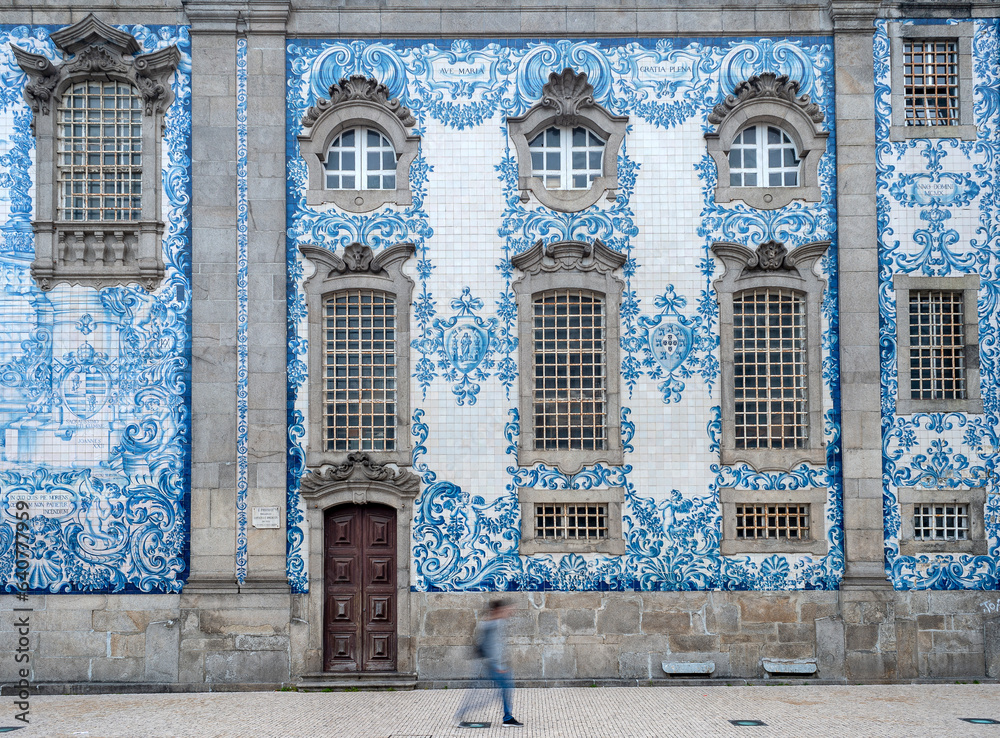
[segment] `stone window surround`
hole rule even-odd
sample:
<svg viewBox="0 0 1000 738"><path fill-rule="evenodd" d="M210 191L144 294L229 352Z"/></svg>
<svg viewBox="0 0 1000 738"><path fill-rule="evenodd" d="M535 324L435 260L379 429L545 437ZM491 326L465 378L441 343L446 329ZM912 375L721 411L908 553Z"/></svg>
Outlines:
<svg viewBox="0 0 1000 738"><path fill-rule="evenodd" d="M302 479L300 493L306 505L309 540L309 580L308 609L310 622L322 623L325 604L325 534L324 523L327 510L340 505L377 503L396 509L397 626L397 672L415 672L410 612L411 608L410 576L413 503L420 489L419 477L407 470L395 469L375 462L365 453L351 452L343 463L336 466L326 465L307 474ZM321 673L324 631L322 627L312 627L308 629L309 652L318 656L318 662L312 665L312 671Z"/></svg>
<svg viewBox="0 0 1000 738"><path fill-rule="evenodd" d="M330 98L321 100L308 110L302 121L304 131L298 137L300 154L307 164L308 178L306 201L311 206L332 203L340 209L355 213L368 212L388 203L403 207L413 204L409 176L410 167L419 150L420 137L407 132L417 122L408 109L389 96L387 87L372 78L355 75L347 79L342 79L330 88ZM382 132L391 142L396 154L396 189L326 189L325 164L331 143L345 130L359 127L373 127Z"/></svg>
<svg viewBox="0 0 1000 738"><path fill-rule="evenodd" d="M890 127L890 141L900 141L916 138L954 138L964 140L977 140L977 128L975 124L973 99L974 91L972 49L972 41L975 29L973 21L954 24L908 24L893 22L888 24L891 54L891 93L892 123ZM905 89L903 71L903 41L910 40L955 40L958 45L959 91L958 89L959 126L905 126Z"/></svg>
<svg viewBox="0 0 1000 738"><path fill-rule="evenodd" d="M979 355L978 309L978 293L980 285L980 276L975 274L958 277L917 277L904 274L895 274L892 280L896 298L897 352L897 388L896 411L897 415L906 415L918 412L962 412L978 414L983 412ZM910 290L931 290L962 291L964 296L963 305L965 336L965 380L967 397L963 399L912 399L909 380L910 346L909 323L909 294Z"/></svg>
<svg viewBox="0 0 1000 738"><path fill-rule="evenodd" d="M967 489L938 489L898 488L897 495L900 511L901 524L899 538L899 553L903 556L916 556L924 554L957 554L988 555L988 543L985 530L985 510L986 498L985 487ZM913 522L913 509L916 504L950 504L948 503L967 504L969 509L969 539L950 541L926 541L914 539Z"/></svg>
<svg viewBox="0 0 1000 738"><path fill-rule="evenodd" d="M612 274L624 264L626 257L596 240L592 244L576 241L563 241L545 245L540 241L526 251L511 258L512 265L523 273L512 285L516 296L518 320L519 401L520 429L518 444L518 464L523 467L544 463L556 466L565 474L575 474L585 466L601 462L611 465L623 464L623 451L621 442L619 369L620 305L624 283ZM534 420L533 391L534 387L533 300L537 294L556 289L584 289L600 294L604 299L606 394L606 423L605 448L600 450L564 449L535 449L534 444Z"/></svg>
<svg viewBox="0 0 1000 738"><path fill-rule="evenodd" d="M725 264L726 272L713 283L720 309L720 348L722 407L722 431L720 445L721 464L729 466L743 462L758 470L788 471L800 463L826 465L826 452L822 422L823 388L820 345L822 337L821 310L825 281L814 273L814 265L825 253L830 241L814 242L800 246L788 253L779 242L770 241L760 244L755 252L739 244L718 241L712 245L712 252ZM802 294L805 302L808 428L805 448L757 449L738 449L735 445L735 411L733 347L733 295L738 292L768 287L792 289Z"/></svg>
<svg viewBox="0 0 1000 738"><path fill-rule="evenodd" d="M60 282L98 287L137 282L150 292L158 287L165 273L161 242L164 226L161 213L163 197L160 166L165 113L174 100L169 80L182 57L174 45L144 55L136 38L105 23L91 13L80 21L51 34L51 39L67 59L55 65L46 57L11 46L14 56L29 80L23 94L33 113L33 130L36 140L35 257L30 271L41 290L49 290ZM143 101L141 202L138 221L60 221L58 210L58 122L55 113L61 96L76 84L93 80L122 82L132 87ZM125 258L127 250L134 252L134 258Z"/></svg>
<svg viewBox="0 0 1000 738"><path fill-rule="evenodd" d="M609 200L615 200L618 183L618 153L625 135L629 117L613 115L593 101L593 88L587 81L586 73L576 73L569 67L560 72L552 72L543 88L542 100L522 115L507 118L508 132L516 150L519 186L522 192L522 200L527 201L529 191L544 206L562 212L577 212L593 205L606 193ZM572 128L578 126L588 128L606 141L602 163L603 174L592 182L589 189L569 190L547 190L541 178L533 175L529 143L539 133L550 127Z"/></svg>
<svg viewBox="0 0 1000 738"><path fill-rule="evenodd" d="M308 310L309 369L307 466L312 469L327 464L342 464L351 454L365 454L379 464L392 463L408 467L412 460L412 441L410 431L410 405L409 388L410 366L410 346L409 329L413 281L403 273L403 264L416 251L412 243L400 243L373 254L367 246L352 244L345 248L341 257L325 248L304 244L298 248L303 256L315 265L315 272L304 283ZM384 292L394 296L396 309L395 354L396 379L396 448L391 451L356 450L344 451L329 451L325 449L325 406L323 391L324 304L333 293L349 289L364 289Z"/></svg>
<svg viewBox="0 0 1000 738"><path fill-rule="evenodd" d="M723 487L720 491L720 501L722 516L722 528L721 553L726 556L752 554L794 553L806 553L823 556L828 552L825 508L828 497L828 488L809 488L797 490L743 490ZM736 539L736 504L809 504L809 528L810 538L806 540L782 539Z"/></svg>
<svg viewBox="0 0 1000 738"><path fill-rule="evenodd" d="M715 131L704 134L708 151L717 166L716 203L725 203L740 199L752 208L771 210L786 206L795 200L818 203L822 199L818 172L819 162L826 149L826 143L829 133L818 128L824 117L819 107L806 96L798 96L798 83L771 73L765 73L738 84L732 94L714 108L707 120L717 126ZM794 142L800 162L799 187L734 187L730 185L729 155L734 139L745 128L758 122L778 126Z"/></svg>
<svg viewBox="0 0 1000 738"><path fill-rule="evenodd" d="M624 497L624 487L612 487L601 489L575 490L553 490L529 488L517 488L521 517L521 537L518 552L523 555L575 553L601 553L619 555L625 554L625 545L622 535L622 508ZM539 504L603 504L607 506L608 538L596 540L577 540L536 538L534 505Z"/></svg>

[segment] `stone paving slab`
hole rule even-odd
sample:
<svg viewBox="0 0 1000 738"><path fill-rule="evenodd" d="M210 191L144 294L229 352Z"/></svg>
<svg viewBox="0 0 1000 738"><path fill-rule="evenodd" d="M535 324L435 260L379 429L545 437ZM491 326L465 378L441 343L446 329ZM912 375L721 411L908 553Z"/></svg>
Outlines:
<svg viewBox="0 0 1000 738"><path fill-rule="evenodd" d="M819 738L905 738L924 737L970 738L1000 736L1000 725L973 725L959 721L963 717L988 717L1000 720L1000 685L819 686L519 689L515 695L515 715L526 724L520 729L501 728L499 709L495 698L467 718L492 721L490 729L464 729L453 726L452 715L468 690L420 690L409 692L303 693L284 692L61 696L37 696L30 698L31 725L10 734L18 738L73 736L84 738L285 738L335 736L346 738L509 738L513 736L567 738ZM0 728L16 725L10 697L0 701ZM765 721L767 727L735 727L728 720L749 718ZM493 696L481 689L475 697Z"/></svg>

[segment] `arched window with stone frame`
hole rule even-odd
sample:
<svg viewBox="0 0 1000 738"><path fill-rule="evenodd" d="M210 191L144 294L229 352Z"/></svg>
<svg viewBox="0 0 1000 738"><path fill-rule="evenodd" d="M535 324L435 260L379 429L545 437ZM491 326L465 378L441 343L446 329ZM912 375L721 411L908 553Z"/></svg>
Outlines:
<svg viewBox="0 0 1000 738"><path fill-rule="evenodd" d="M722 203L741 200L752 207L762 209L778 209L796 200L819 202L822 198L819 182L819 161L825 151L828 132L819 128L824 119L823 111L805 95L798 95L799 84L786 76L764 73L739 83L732 94L716 105L708 116L708 122L716 126L715 130L705 134L708 150L717 167L715 202Z"/></svg>
<svg viewBox="0 0 1000 738"><path fill-rule="evenodd" d="M627 116L615 116L594 101L594 91L585 74L567 68L560 72L553 72L544 86L542 99L523 115L507 118L508 131L517 154L519 187L522 191L522 199L526 201L532 196L545 207L564 212L575 212L594 205L603 195L614 201L618 184L618 156L628 123Z"/></svg>
<svg viewBox="0 0 1000 738"><path fill-rule="evenodd" d="M308 167L307 203L312 206L330 203L349 212L368 212L386 204L408 207L413 202L409 181L410 167L419 150L420 137L410 132L416 121L409 109L390 96L388 88L375 79L355 74L331 86L329 98L320 100L307 111L302 121L303 131L298 137L300 152Z"/></svg>

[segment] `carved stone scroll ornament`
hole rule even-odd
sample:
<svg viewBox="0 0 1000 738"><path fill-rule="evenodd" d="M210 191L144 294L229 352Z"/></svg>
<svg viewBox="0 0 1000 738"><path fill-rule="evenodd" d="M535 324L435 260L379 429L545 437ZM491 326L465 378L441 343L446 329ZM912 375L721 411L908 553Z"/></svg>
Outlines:
<svg viewBox="0 0 1000 738"><path fill-rule="evenodd" d="M769 98L784 101L797 107L815 123L821 123L824 119L824 114L818 105L812 102L808 95L798 96L799 83L784 75L779 76L769 72L748 79L738 84L732 94L727 96L723 101L715 106L708 117L708 122L718 126L738 107L751 101L762 102Z"/></svg>
<svg viewBox="0 0 1000 738"><path fill-rule="evenodd" d="M322 99L308 109L302 120L303 126L310 127L321 117L334 108L349 103L365 102L377 105L389 111L396 116L404 127L411 127L417 122L409 109L400 103L398 99L390 97L390 93L387 87L375 79L360 75L353 75L348 78L342 78L329 89L329 99Z"/></svg>
<svg viewBox="0 0 1000 738"><path fill-rule="evenodd" d="M336 275L354 274L359 275L368 274L389 277L387 266L403 261L416 250L412 243L397 244L380 251L376 256L368 245L353 243L344 248L343 254L339 255L325 248L309 245L300 246L301 253L318 268L312 278L327 279Z"/></svg>
<svg viewBox="0 0 1000 738"><path fill-rule="evenodd" d="M541 240L529 249L511 258L512 265L526 274L531 275L543 272L573 271L580 272L597 271L603 274L610 274L625 264L626 256L609 248L598 238L591 244L580 241L562 241L545 245Z"/></svg>
<svg viewBox="0 0 1000 738"><path fill-rule="evenodd" d="M543 95L540 105L544 108L551 108L557 114L553 122L556 126L574 127L581 124L580 109L595 106L593 86L588 82L587 73L576 73L572 68L566 68L561 72L552 72L543 88Z"/></svg>
<svg viewBox="0 0 1000 738"><path fill-rule="evenodd" d="M351 453L346 462L338 465L325 465L309 472L301 479L300 490L304 497L315 496L333 484L345 482L360 483L382 482L397 488L400 492L415 495L419 490L420 481L418 476L409 471L374 462L365 453Z"/></svg>
<svg viewBox="0 0 1000 738"><path fill-rule="evenodd" d="M813 266L825 253L830 241L820 241L808 243L789 251L783 243L775 240L759 243L755 251L740 244L719 241L711 246L713 253L723 261L727 270L726 277L732 269L736 280L768 273L775 275L786 273L793 276L811 270Z"/></svg>

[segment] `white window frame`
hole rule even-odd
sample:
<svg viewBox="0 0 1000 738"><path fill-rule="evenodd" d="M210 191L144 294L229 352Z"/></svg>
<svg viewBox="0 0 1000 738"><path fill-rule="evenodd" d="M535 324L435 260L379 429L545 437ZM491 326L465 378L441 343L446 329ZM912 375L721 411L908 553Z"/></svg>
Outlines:
<svg viewBox="0 0 1000 738"><path fill-rule="evenodd" d="M757 161L755 169L744 168L734 169L730 161L730 176L738 172L744 179L751 172L757 177L757 184L729 185L734 188L757 187L798 187L801 177L801 161L794 141L784 129L772 123L758 122L743 128L735 137L730 152L751 150L755 151ZM790 148L795 156L795 167L787 167L783 163L777 167L772 167L769 160L771 151L776 150L781 153L782 163L784 159L784 152ZM778 130L784 140L777 145L773 145L766 139L771 128ZM755 131L758 140L752 145L737 141L750 129ZM795 183L790 185L784 184L785 176L789 171L794 171ZM770 174L780 174L783 183L776 185L770 183Z"/></svg>
<svg viewBox="0 0 1000 738"><path fill-rule="evenodd" d="M528 145L532 156L532 176L540 178L547 189L558 190L589 190L596 178L602 175L603 160L607 143L595 133L584 126L566 127L552 126L540 132ZM542 168L535 168L534 156L541 155L547 160L548 155L554 151L560 154L559 187L549 187L549 180L557 170ZM595 169L589 166L590 157L597 147L589 145L591 135L599 141L600 165ZM579 128L583 130L588 139L588 144L582 147L577 147L573 142L574 131ZM579 170L573 164L573 153L584 153L589 165ZM560 139L558 148L547 146L547 140L550 129L558 132ZM587 179L586 185L582 187L575 186L574 177L581 174ZM540 138L545 139L540 147L534 146L534 141Z"/></svg>
<svg viewBox="0 0 1000 738"><path fill-rule="evenodd" d="M396 163L397 157L391 141L386 134L375 126L368 125L345 128L339 132L330 144L327 151L327 158L324 162L325 175L324 186L329 190L395 190ZM392 156L392 169L381 168L376 170L381 184L387 175L393 176L393 187L368 187L368 178L373 173L368 164L368 155L371 151L368 136L368 132L374 132L381 138L378 150L380 163L383 163L383 157L387 147ZM329 158L339 140L346 134L354 131L356 138L356 144L349 148L342 145L337 148L341 158L346 150L355 154L355 165L351 173L344 169L330 170L328 166ZM353 175L359 187L330 187L328 183L332 173L342 178L346 175Z"/></svg>

